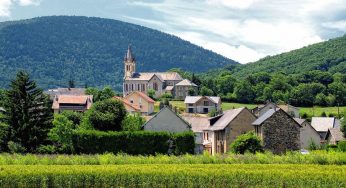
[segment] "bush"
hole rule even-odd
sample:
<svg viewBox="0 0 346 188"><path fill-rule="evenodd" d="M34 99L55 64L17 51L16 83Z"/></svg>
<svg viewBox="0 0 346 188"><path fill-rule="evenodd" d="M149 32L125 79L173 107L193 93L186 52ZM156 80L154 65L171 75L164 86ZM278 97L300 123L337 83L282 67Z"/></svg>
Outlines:
<svg viewBox="0 0 346 188"><path fill-rule="evenodd" d="M11 154L12 153L24 153L26 150L25 146L24 148L20 143L12 142L14 141L9 141L8 144L8 148Z"/></svg>
<svg viewBox="0 0 346 188"><path fill-rule="evenodd" d="M72 121L68 120L68 118L63 115L59 114L55 114L54 117L53 123L53 127L48 134L48 137L53 143L57 145L62 152L66 153L71 153L73 150L72 139L72 135L74 130L74 126Z"/></svg>
<svg viewBox="0 0 346 188"><path fill-rule="evenodd" d="M82 119L83 115L83 113L71 111L64 111L60 114L63 115L69 120L73 122L74 128L79 125Z"/></svg>
<svg viewBox="0 0 346 188"><path fill-rule="evenodd" d="M122 123L122 130L125 131L138 131L142 129L142 125L145 123L145 119L139 115L137 114L132 115L128 114L125 118Z"/></svg>
<svg viewBox="0 0 346 188"><path fill-rule="evenodd" d="M93 130L81 130L74 133L73 138L73 145L76 152L79 153L93 154L109 152L114 153L124 153L136 155L153 155L158 153L165 154L169 151L169 140L176 140L174 153L175 154L193 153L194 145L195 144L191 144L191 134L182 135L178 134L177 135L171 134L167 132L152 132L146 131L124 132L105 132Z"/></svg>
<svg viewBox="0 0 346 188"><path fill-rule="evenodd" d="M245 134L244 134L237 137L231 145L231 151L234 153L240 154L244 154L246 152L254 153L263 151L261 144L261 140L253 133L255 132L250 132Z"/></svg>
<svg viewBox="0 0 346 188"><path fill-rule="evenodd" d="M40 154L56 154L57 152L57 148L53 145L43 145L41 146L37 149L37 152Z"/></svg>
<svg viewBox="0 0 346 188"><path fill-rule="evenodd" d="M346 141L339 141L337 145L339 151L345 152L346 150Z"/></svg>
<svg viewBox="0 0 346 188"><path fill-rule="evenodd" d="M173 135L176 143L175 151L174 154L179 155L187 153L193 154L194 153L195 141L195 134L192 132L185 132L183 133L178 133Z"/></svg>

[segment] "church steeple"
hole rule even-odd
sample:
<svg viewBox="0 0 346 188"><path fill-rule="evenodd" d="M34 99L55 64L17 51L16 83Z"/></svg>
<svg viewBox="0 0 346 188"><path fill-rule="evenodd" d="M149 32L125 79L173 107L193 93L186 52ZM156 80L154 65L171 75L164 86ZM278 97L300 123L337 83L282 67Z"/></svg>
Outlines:
<svg viewBox="0 0 346 188"><path fill-rule="evenodd" d="M128 78L132 76L132 75L135 71L135 64L136 66L135 58L132 53L131 47L131 43L128 47L127 53L126 53L124 58L125 78Z"/></svg>

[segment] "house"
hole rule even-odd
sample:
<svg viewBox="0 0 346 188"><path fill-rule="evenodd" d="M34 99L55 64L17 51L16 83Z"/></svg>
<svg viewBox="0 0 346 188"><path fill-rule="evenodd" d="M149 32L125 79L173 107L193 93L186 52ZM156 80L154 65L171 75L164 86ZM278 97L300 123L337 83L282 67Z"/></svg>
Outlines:
<svg viewBox="0 0 346 188"><path fill-rule="evenodd" d="M91 108L91 107L93 103L93 96L91 95L56 95L53 100L52 108L54 111L54 113L60 113L66 110L81 112L83 112Z"/></svg>
<svg viewBox="0 0 346 188"><path fill-rule="evenodd" d="M148 121L142 126L144 130L149 131L165 131L173 133L177 133L189 131L191 130L191 125L171 109L168 107L164 107Z"/></svg>
<svg viewBox="0 0 346 188"><path fill-rule="evenodd" d="M312 117L311 124L314 129L319 133L323 141L324 140L325 140L328 129L332 128L336 128L340 127L340 120L334 117Z"/></svg>
<svg viewBox="0 0 346 188"><path fill-rule="evenodd" d="M44 91L44 93L49 95L50 99L53 100L56 95L77 95L77 96L81 95L85 95L85 88L58 88L54 89L49 89L46 91Z"/></svg>
<svg viewBox="0 0 346 188"><path fill-rule="evenodd" d="M288 104L284 104L278 105L275 103L271 102L267 102L267 104L258 106L253 109L252 108L252 113L256 115L258 117L262 116L265 113L269 110L272 109L279 108L281 109L290 115L291 117L298 118L300 117L299 112L299 108L293 106Z"/></svg>
<svg viewBox="0 0 346 188"><path fill-rule="evenodd" d="M325 139L328 144L330 144L334 145L338 144L339 141L344 141L345 139L345 138L339 127L337 128L329 128Z"/></svg>
<svg viewBox="0 0 346 188"><path fill-rule="evenodd" d="M136 91L129 93L126 97L125 95L124 100L128 101L131 105L135 107L140 109L140 113L144 115L149 115L153 113L154 111L154 103L156 102L144 93L142 92Z"/></svg>
<svg viewBox="0 0 346 188"><path fill-rule="evenodd" d="M198 86L189 80L187 79L185 79L175 85L175 98L184 99L185 99L185 97L190 95L189 92L190 90L194 91L195 94L197 94Z"/></svg>
<svg viewBox="0 0 346 188"><path fill-rule="evenodd" d="M301 149L309 149L311 144L313 143L315 146L319 147L321 143L321 139L320 135L311 125L306 119L294 118L294 119L297 123L301 125L300 132L300 139Z"/></svg>
<svg viewBox="0 0 346 188"><path fill-rule="evenodd" d="M134 56L132 53L131 46L129 46L126 54L124 58L124 71L123 94L124 97L131 93L131 92L138 91L142 92L147 93L149 89L155 90L155 96L158 97L165 93L171 93L175 98L175 88L176 84L180 83L183 79L179 73L173 72L136 72L136 61Z"/></svg>
<svg viewBox="0 0 346 188"><path fill-rule="evenodd" d="M208 128L210 124L209 119L211 118L207 117L203 117L194 115L186 115L181 117L192 126L191 127L192 130L195 134L196 135L195 140L196 147L195 148L195 154L198 154L203 153L204 149L204 130Z"/></svg>
<svg viewBox="0 0 346 188"><path fill-rule="evenodd" d="M218 112L222 111L221 110L221 101L220 97L210 96L186 96L184 103L185 103L186 107L186 112L189 113L208 113L214 110Z"/></svg>
<svg viewBox="0 0 346 188"><path fill-rule="evenodd" d="M257 119L251 112L251 111L246 108L238 108L234 109L225 111L220 115L209 119L210 124L204 131L204 147L206 151L213 155L217 154L217 153L221 154L226 153L230 150L229 146L238 136L247 132L255 130L251 123Z"/></svg>
<svg viewBox="0 0 346 188"><path fill-rule="evenodd" d="M133 114L137 113L141 113L141 109L139 107L132 104L128 101L122 97L115 96L114 98L113 96L113 98L122 102L123 102L125 108L128 113Z"/></svg>
<svg viewBox="0 0 346 188"><path fill-rule="evenodd" d="M288 113L279 108L275 108L269 110L252 123L255 129L255 133L261 138L263 143L264 149L272 151L275 154L279 154L284 153L288 150L299 150L301 145L300 142L300 133L301 125L294 120Z"/></svg>

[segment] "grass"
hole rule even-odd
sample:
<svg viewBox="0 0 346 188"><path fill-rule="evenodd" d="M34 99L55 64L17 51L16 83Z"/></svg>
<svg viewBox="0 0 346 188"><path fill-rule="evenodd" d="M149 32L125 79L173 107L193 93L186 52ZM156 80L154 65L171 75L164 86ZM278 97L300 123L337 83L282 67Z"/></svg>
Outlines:
<svg viewBox="0 0 346 188"><path fill-rule="evenodd" d="M300 111L300 114L306 113L309 117L317 116L321 116L321 115L324 111L327 115L327 116L331 115L329 114L338 115L338 107L322 107L316 106L314 107L299 107ZM222 104L222 108L223 110L227 110L235 108L246 107L249 109L252 109L256 107L258 105L254 104L249 104L235 103L231 103L223 102ZM185 105L183 101L170 101L170 102L173 106L177 106L179 108L185 109ZM346 106L341 106L343 107L339 107L339 112L340 114L344 114L346 111ZM157 105L159 104L158 102Z"/></svg>
<svg viewBox="0 0 346 188"><path fill-rule="evenodd" d="M297 165L293 164L287 165L277 164L273 165L247 164L192 164L148 164L144 165L60 165L10 165L0 166L0 181L2 187L345 187L346 166L320 165Z"/></svg>

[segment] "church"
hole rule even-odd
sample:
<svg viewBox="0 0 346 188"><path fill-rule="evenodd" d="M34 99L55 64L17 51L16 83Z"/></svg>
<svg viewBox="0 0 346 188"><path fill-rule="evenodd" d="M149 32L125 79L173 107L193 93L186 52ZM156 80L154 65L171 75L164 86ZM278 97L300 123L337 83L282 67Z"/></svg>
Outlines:
<svg viewBox="0 0 346 188"><path fill-rule="evenodd" d="M155 90L155 97L159 97L165 93L171 93L174 98L179 98L183 99L189 94L189 90L193 89L193 90L197 92L197 85L186 79L183 79L179 73L173 72L136 72L136 61L134 56L132 53L131 46L129 46L124 58L124 71L123 94L124 97L134 91L139 91L147 94L148 90L152 89Z"/></svg>

